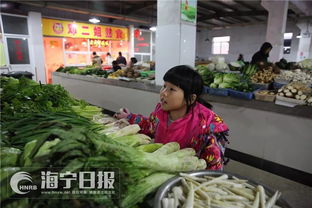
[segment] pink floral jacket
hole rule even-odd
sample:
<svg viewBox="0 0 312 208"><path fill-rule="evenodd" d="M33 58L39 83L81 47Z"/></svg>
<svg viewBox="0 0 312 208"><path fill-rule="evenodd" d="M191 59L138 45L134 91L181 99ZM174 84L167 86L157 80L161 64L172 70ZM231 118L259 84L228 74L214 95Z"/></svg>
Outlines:
<svg viewBox="0 0 312 208"><path fill-rule="evenodd" d="M157 104L155 111L151 113L149 119L141 115L131 114L128 117L129 123L134 124L138 124L141 128L141 133L148 135L154 138L156 143L161 143L165 144L171 142L179 142L181 150L183 148L191 147L195 149L198 157L206 160L207 164L207 169L218 170L223 169L225 144L229 142L226 137L228 130L228 128L221 118L212 111L199 103L195 103L197 104L192 108L188 114L181 118L174 121L168 125L168 118L169 120L168 112L162 110L161 105Z"/></svg>

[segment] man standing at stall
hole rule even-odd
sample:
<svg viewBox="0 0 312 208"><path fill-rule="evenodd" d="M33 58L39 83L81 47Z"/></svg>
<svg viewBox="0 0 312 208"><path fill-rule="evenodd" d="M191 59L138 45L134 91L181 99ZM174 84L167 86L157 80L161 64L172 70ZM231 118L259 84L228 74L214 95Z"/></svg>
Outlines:
<svg viewBox="0 0 312 208"><path fill-rule="evenodd" d="M123 56L122 57L122 52L119 52L119 55L117 59L116 58L117 64L122 64L126 66L127 64L126 58Z"/></svg>
<svg viewBox="0 0 312 208"><path fill-rule="evenodd" d="M93 52L92 65L95 66L101 67L101 66L103 62L100 56L97 55L96 52Z"/></svg>

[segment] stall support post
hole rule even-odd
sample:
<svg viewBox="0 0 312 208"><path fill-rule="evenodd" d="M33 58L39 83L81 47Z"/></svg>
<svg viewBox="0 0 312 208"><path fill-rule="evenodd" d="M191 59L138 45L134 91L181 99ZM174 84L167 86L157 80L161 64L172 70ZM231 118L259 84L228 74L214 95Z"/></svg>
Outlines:
<svg viewBox="0 0 312 208"><path fill-rule="evenodd" d="M130 41L129 48L129 58L134 57L134 25L130 25L129 28L129 37L128 35L129 39L129 43Z"/></svg>
<svg viewBox="0 0 312 208"><path fill-rule="evenodd" d="M44 59L45 61L44 52L43 40L42 25L42 18L41 13L35 12L29 12L28 15L28 24L30 37L29 40L30 47L29 47L32 54L33 55L29 57L32 57L33 61L32 61L34 69L35 73L36 80L37 82L46 83L46 75L45 66Z"/></svg>
<svg viewBox="0 0 312 208"><path fill-rule="evenodd" d="M163 85L163 77L166 72L171 68L175 66L184 64L194 67L195 61L196 33L196 10L195 11L195 22L187 22L181 19L181 14L182 12L181 5L185 3L185 0L157 0L157 20L156 43L156 52L155 56L156 64L156 85ZM195 1L191 1L196 8L197 2Z"/></svg>
<svg viewBox="0 0 312 208"><path fill-rule="evenodd" d="M284 39L284 35L285 31L287 18L288 4L289 4L288 0L280 1L262 0L261 4L268 12L267 32L266 33L266 42L270 42L272 44L273 48L271 52L270 53L270 61L275 62L280 60L283 56Z"/></svg>
<svg viewBox="0 0 312 208"><path fill-rule="evenodd" d="M308 19L306 20L300 21L297 25L300 30L300 35L298 49L297 58L297 62L300 61L305 60L303 59L309 58L310 53L310 49L312 40L312 19Z"/></svg>

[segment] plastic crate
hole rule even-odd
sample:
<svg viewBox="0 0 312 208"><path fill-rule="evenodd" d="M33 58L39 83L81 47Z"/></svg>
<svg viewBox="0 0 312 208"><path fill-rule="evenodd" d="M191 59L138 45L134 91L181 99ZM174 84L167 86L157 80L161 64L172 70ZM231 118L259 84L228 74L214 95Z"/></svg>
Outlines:
<svg viewBox="0 0 312 208"><path fill-rule="evenodd" d="M239 99L252 100L254 97L254 93L260 90L263 90L264 88L264 86L261 86L253 85L254 91L252 92L243 92L230 89L228 89L228 95L232 97L239 98Z"/></svg>
<svg viewBox="0 0 312 208"><path fill-rule="evenodd" d="M297 100L292 98L290 98L279 96L277 95L276 97L275 104L280 105L286 106L289 107L294 107L298 105L305 105L305 101L301 100Z"/></svg>
<svg viewBox="0 0 312 208"><path fill-rule="evenodd" d="M203 92L204 94L208 94L209 92L209 87L208 86L204 86Z"/></svg>
<svg viewBox="0 0 312 208"><path fill-rule="evenodd" d="M206 87L208 88L208 92L207 93L211 95L222 96L228 96L228 91L229 89L218 88L214 88Z"/></svg>
<svg viewBox="0 0 312 208"><path fill-rule="evenodd" d="M269 88L270 83L262 83L264 84L260 83L254 83L252 84L256 87L255 88L259 89L266 90Z"/></svg>
<svg viewBox="0 0 312 208"><path fill-rule="evenodd" d="M281 88L285 85L287 85L285 83L273 82L273 89L276 90L280 89Z"/></svg>
<svg viewBox="0 0 312 208"><path fill-rule="evenodd" d="M252 92L243 92L230 89L228 91L229 96L241 99L252 100L254 96L254 93Z"/></svg>

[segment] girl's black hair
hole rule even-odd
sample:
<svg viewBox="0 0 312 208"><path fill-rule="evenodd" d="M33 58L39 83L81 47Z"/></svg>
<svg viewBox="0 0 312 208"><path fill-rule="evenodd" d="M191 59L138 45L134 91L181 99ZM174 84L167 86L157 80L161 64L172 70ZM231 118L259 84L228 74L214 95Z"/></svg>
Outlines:
<svg viewBox="0 0 312 208"><path fill-rule="evenodd" d="M195 105L196 101L200 103L206 107L210 109L212 108L212 105L200 98L204 89L204 85L202 77L191 67L186 65L178 65L168 70L164 76L163 79L165 82L169 82L177 86L183 90L184 92L184 98L187 104L187 112L189 111L191 107ZM196 94L196 100L193 104L191 103L192 99L192 94Z"/></svg>

